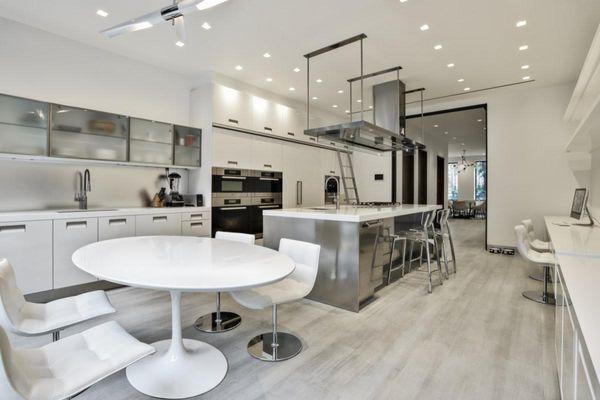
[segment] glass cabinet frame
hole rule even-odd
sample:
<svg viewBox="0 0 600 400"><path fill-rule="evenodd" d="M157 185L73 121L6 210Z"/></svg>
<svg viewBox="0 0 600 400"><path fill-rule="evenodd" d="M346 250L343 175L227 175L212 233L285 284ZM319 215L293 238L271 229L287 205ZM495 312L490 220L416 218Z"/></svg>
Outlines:
<svg viewBox="0 0 600 400"><path fill-rule="evenodd" d="M48 154L49 142L49 104L47 103L22 97L0 94L0 153L28 155L43 156Z"/></svg>

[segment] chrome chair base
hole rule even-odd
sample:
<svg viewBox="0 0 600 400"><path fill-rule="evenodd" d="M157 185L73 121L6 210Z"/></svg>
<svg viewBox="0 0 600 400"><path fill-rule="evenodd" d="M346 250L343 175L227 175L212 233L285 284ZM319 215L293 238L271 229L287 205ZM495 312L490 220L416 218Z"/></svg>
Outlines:
<svg viewBox="0 0 600 400"><path fill-rule="evenodd" d="M241 316L234 312L220 311L220 321L218 321L217 312L213 312L202 316L197 319L194 325L197 330L207 333L218 333L228 331L238 327L241 323Z"/></svg>
<svg viewBox="0 0 600 400"><path fill-rule="evenodd" d="M554 297L549 294L544 295L544 293L539 291L525 291L521 294L526 298L533 301L544 304L553 305L555 304L555 300Z"/></svg>
<svg viewBox="0 0 600 400"><path fill-rule="evenodd" d="M277 345L273 346L273 332L261 334L256 336L250 340L247 346L249 354L253 357L263 361L274 362L282 361L295 357L302 349L302 344L299 338L289 333L283 332L277 332Z"/></svg>

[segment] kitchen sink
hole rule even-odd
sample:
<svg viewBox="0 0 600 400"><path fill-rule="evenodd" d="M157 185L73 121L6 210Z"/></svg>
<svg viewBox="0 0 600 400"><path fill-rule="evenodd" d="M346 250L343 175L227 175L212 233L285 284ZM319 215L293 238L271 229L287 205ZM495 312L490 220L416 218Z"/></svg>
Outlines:
<svg viewBox="0 0 600 400"><path fill-rule="evenodd" d="M119 211L116 209L112 209L105 208L101 209L80 209L60 210L56 212L58 213L69 213L86 212L90 212L109 211Z"/></svg>

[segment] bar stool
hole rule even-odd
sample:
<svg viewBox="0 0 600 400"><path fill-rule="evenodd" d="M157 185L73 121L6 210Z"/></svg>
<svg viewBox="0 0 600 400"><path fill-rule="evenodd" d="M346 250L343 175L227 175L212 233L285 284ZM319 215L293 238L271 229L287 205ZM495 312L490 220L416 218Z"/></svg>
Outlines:
<svg viewBox="0 0 600 400"><path fill-rule="evenodd" d="M423 213L421 221L422 225L422 228L409 230L406 235L407 240L411 242L410 249L409 270L412 271L412 262L418 260L419 262L419 269L422 263L423 249L425 247L427 265L428 283L428 293L432 293L433 288L432 277L430 245L433 245L434 253L439 256L436 257L439 275L439 284L443 286L443 276L437 243L433 231L433 224L435 217L435 210ZM415 242L420 246L419 257L413 257L413 253ZM430 236L430 231L432 234L433 239Z"/></svg>
<svg viewBox="0 0 600 400"><path fill-rule="evenodd" d="M407 241L407 237L395 234L388 234L391 241L390 251L389 266L387 280L387 284L389 285L391 281L391 275L393 271L401 270L401 277L404 277L405 273L406 255ZM398 242L403 242L402 251L401 255L402 259L400 266L393 268L393 256L396 243L400 243Z"/></svg>
<svg viewBox="0 0 600 400"><path fill-rule="evenodd" d="M441 243L441 255L444 261L446 273L446 277L449 278L449 263L453 263L453 270L456 274L456 269L455 252L448 220L450 213L450 209L442 209L437 211L436 218L440 227L440 228L434 230L435 235L440 239ZM452 257L449 259L447 255L447 250L446 250L449 244Z"/></svg>
<svg viewBox="0 0 600 400"><path fill-rule="evenodd" d="M552 294L548 292L548 284L550 281L550 267L554 262L554 256L550 253L543 253L533 250L530 245L525 225L515 225L515 230L517 241L517 247L522 257L531 262L543 267L544 271L544 285L543 290L541 293L537 291L524 291L522 295L530 300L545 304L555 304L555 300Z"/></svg>
<svg viewBox="0 0 600 400"><path fill-rule="evenodd" d="M526 219L521 221L523 226L525 226L530 244L531 248L536 251L541 252L551 252L551 243L543 241L536 239L533 223L531 219ZM542 282L544 281L544 277L543 273L536 273L528 275L532 279Z"/></svg>
<svg viewBox="0 0 600 400"><path fill-rule="evenodd" d="M221 311L221 292L217 292L216 297L216 311L202 316L197 319L194 325L197 330L208 333L216 333L228 331L233 329L240 325L241 321L241 317L237 313L226 311ZM214 239L234 241L254 245L255 243L255 236L251 234L238 233L232 232L225 232L217 231Z"/></svg>

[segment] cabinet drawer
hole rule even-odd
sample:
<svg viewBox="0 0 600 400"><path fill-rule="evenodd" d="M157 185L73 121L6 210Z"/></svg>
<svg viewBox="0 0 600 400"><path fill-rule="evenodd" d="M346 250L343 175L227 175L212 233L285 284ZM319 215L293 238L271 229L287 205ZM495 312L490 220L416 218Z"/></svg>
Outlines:
<svg viewBox="0 0 600 400"><path fill-rule="evenodd" d="M200 221L184 221L181 223L182 233L183 236L187 236L210 237L211 235L211 220L202 220Z"/></svg>
<svg viewBox="0 0 600 400"><path fill-rule="evenodd" d="M181 215L176 213L164 213L166 214L143 215L135 217L136 232L136 236L168 235L181 235Z"/></svg>
<svg viewBox="0 0 600 400"><path fill-rule="evenodd" d="M120 216L118 217L103 217L98 219L98 238L100 241L105 240L135 236L135 216Z"/></svg>
<svg viewBox="0 0 600 400"><path fill-rule="evenodd" d="M26 222L6 223L0 224L0 257L7 259L14 268L19 289L26 294L48 290L52 289L52 221L30 221Z"/></svg>
<svg viewBox="0 0 600 400"><path fill-rule="evenodd" d="M84 218L81 219L55 220L53 224L54 228L54 254L53 258L54 262L54 289L86 283L96 281L95 277L82 271L72 263L72 254L78 249L88 244L98 241L98 218Z"/></svg>
<svg viewBox="0 0 600 400"><path fill-rule="evenodd" d="M210 211L198 211L194 212L190 212L182 213L181 216L181 220L184 221L193 221L210 219L211 215Z"/></svg>

